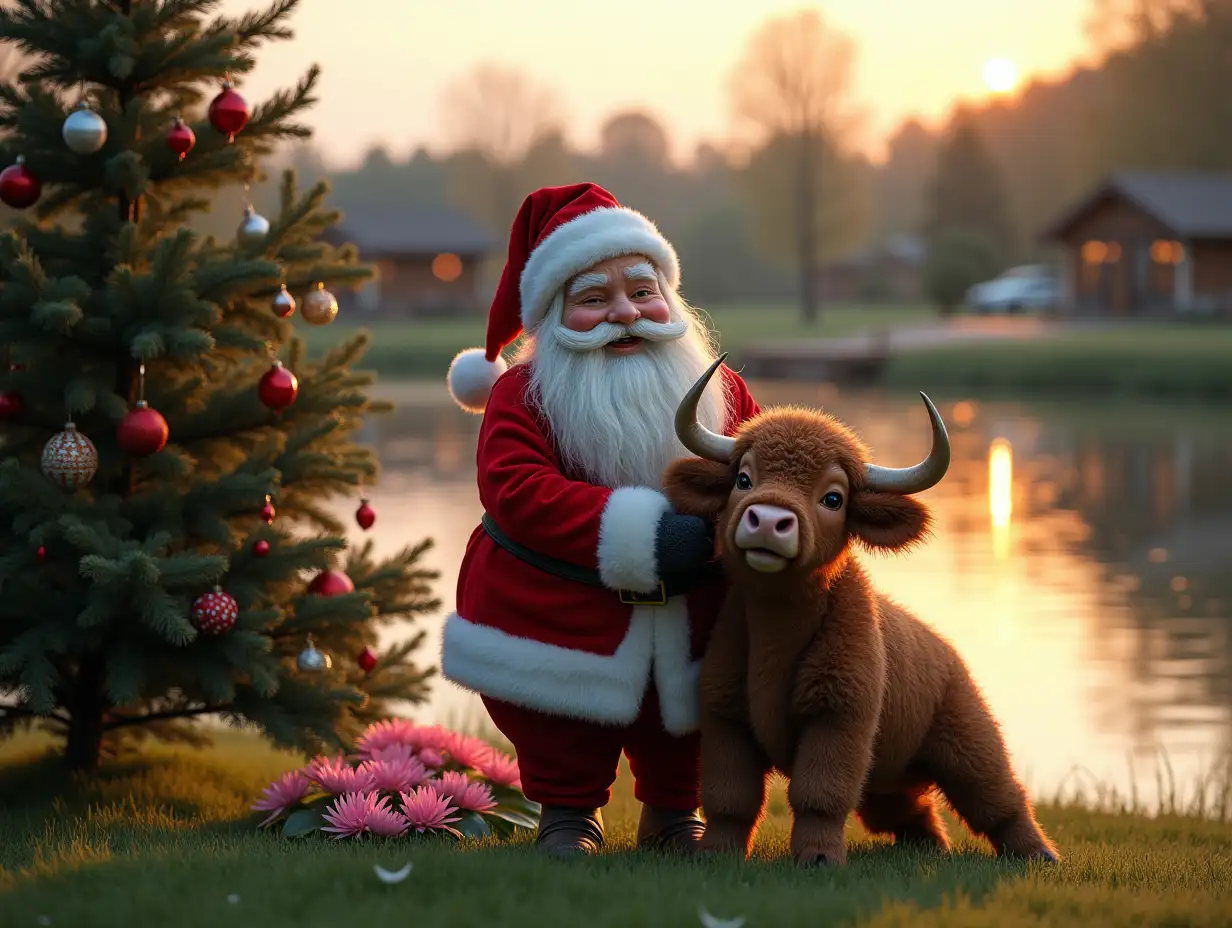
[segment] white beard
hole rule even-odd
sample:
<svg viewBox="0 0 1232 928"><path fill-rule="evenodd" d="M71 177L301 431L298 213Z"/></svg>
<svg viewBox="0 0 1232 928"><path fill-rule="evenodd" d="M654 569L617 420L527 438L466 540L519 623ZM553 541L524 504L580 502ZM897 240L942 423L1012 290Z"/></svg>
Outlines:
<svg viewBox="0 0 1232 928"><path fill-rule="evenodd" d="M546 419L564 468L572 475L606 487L637 486L660 487L663 472L674 459L692 456L677 439L674 427L675 410L683 396L717 357L704 323L659 278L671 312L671 321L662 325L639 320L628 328L602 323L591 340L606 343L630 334L645 338L641 350L631 355L610 356L600 347L568 347L586 339L562 327L563 296L557 296L538 330L524 343L518 360L531 364L531 398ZM713 431L723 433L728 398L721 377L715 376L708 387L698 407L698 420Z"/></svg>

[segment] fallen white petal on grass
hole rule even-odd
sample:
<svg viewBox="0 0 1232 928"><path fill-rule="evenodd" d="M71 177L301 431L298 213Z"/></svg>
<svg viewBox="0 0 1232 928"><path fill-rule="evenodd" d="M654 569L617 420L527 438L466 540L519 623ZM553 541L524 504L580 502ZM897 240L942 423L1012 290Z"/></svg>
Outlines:
<svg viewBox="0 0 1232 928"><path fill-rule="evenodd" d="M232 893L227 896L227 902L231 904L238 904L240 901L240 895Z"/></svg>
<svg viewBox="0 0 1232 928"><path fill-rule="evenodd" d="M742 928L746 920L745 916L737 916L732 919L721 919L714 916L709 913L704 906L699 906L699 917L704 928Z"/></svg>
<svg viewBox="0 0 1232 928"><path fill-rule="evenodd" d="M400 883L406 879L410 874L413 866L411 862L407 862L401 869L394 871L388 870L378 865L374 865L373 869L377 876L383 883L390 884Z"/></svg>

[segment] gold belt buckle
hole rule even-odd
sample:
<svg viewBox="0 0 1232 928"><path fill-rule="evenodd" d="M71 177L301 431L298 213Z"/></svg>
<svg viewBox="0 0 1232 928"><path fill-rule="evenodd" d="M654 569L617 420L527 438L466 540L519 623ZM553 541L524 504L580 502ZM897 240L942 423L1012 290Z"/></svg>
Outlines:
<svg viewBox="0 0 1232 928"><path fill-rule="evenodd" d="M618 592L621 604L638 605L663 606L667 604L667 596L664 581L659 581L657 592L645 593L623 589Z"/></svg>

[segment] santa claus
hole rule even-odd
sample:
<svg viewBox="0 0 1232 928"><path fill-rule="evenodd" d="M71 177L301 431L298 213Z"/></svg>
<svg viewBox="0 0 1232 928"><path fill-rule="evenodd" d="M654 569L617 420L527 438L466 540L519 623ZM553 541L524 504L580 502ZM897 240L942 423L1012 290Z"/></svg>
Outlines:
<svg viewBox="0 0 1232 928"><path fill-rule="evenodd" d="M641 807L638 846L688 850L705 829L699 816L698 661L723 593L710 527L700 519L674 513L659 485L666 464L688 454L676 437L673 421L679 399L716 358L710 333L680 296L677 253L652 222L590 183L541 189L526 198L511 228L508 259L491 308L485 348L465 350L452 361L448 379L451 393L462 407L483 414L477 453L479 495L486 514L468 542L457 586L457 609L443 629L443 676L480 694L494 723L516 748L525 794L543 806L537 842L553 854L595 853L603 844L602 808L608 801L622 751L627 755ZM699 420L726 435L758 410L743 381L726 366L700 404ZM525 332L515 365L507 369L500 351Z"/></svg>

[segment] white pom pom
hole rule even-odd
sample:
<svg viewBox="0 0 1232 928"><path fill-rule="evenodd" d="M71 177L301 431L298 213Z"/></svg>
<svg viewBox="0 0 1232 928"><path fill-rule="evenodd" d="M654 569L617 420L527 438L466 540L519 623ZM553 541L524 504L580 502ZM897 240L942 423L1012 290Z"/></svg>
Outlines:
<svg viewBox="0 0 1232 928"><path fill-rule="evenodd" d="M448 374L448 385L451 396L459 406L468 411L477 414L483 412L492 388L497 380L507 369L507 362L499 355L495 361L487 361L483 348L471 348L458 353L451 363Z"/></svg>

